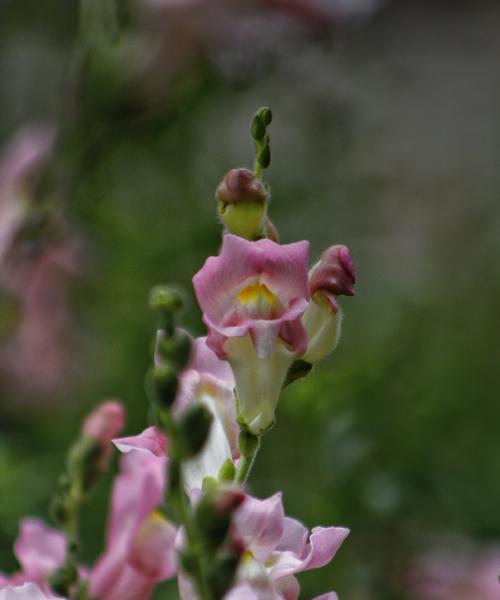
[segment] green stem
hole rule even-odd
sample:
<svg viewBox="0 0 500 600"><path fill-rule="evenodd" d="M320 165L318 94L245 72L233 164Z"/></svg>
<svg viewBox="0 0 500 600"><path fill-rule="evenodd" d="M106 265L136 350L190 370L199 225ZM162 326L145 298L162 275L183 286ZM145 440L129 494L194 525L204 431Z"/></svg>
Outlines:
<svg viewBox="0 0 500 600"><path fill-rule="evenodd" d="M246 452L242 451L235 477L235 482L243 484L246 483L256 458L261 442L260 436L254 436L254 443L249 445ZM242 438L240 433L240 450L242 450Z"/></svg>

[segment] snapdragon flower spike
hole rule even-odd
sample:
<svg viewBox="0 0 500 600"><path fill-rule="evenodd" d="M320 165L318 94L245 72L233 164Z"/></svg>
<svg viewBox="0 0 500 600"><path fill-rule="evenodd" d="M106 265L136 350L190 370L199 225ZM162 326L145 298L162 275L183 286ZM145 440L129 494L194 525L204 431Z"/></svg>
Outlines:
<svg viewBox="0 0 500 600"><path fill-rule="evenodd" d="M90 574L90 595L105 600L147 600L158 582L172 577L176 571L174 539L176 535L176 529L157 511L164 498L166 458L135 450L122 457L120 473L114 482L105 550Z"/></svg>
<svg viewBox="0 0 500 600"><path fill-rule="evenodd" d="M198 338L193 341L190 363L181 375L179 389L173 408L175 414L180 414L194 403L200 402L211 412L213 419L209 435L202 450L194 457L182 463L184 485L187 492L201 488L205 477L217 479L221 468L227 460L234 462L240 457L237 440L238 434L235 411L234 380L231 369L227 362L220 360L213 351L208 348L205 338ZM166 455L168 444L164 434L159 427L150 427L137 436L115 439L114 443L121 452L127 452L138 449L159 457Z"/></svg>
<svg viewBox="0 0 500 600"><path fill-rule="evenodd" d="M302 359L311 364L315 364L334 350L338 342L341 331L342 313L336 298L341 295L354 296L353 286L356 281L354 263L347 247L342 245L334 245L324 251L319 262L310 271L309 280L311 300L308 308L305 312L302 321L308 336L308 348Z"/></svg>
<svg viewBox="0 0 500 600"><path fill-rule="evenodd" d="M307 271L309 243L304 241L286 245L280 245L267 239L251 242L227 233L223 239L220 256L208 258L201 270L192 278L198 302L203 312L203 319L208 328L207 344L221 360L229 360L235 379L238 401L238 417L253 434L261 434L273 424L275 409L287 370L295 358L303 354L307 347L307 335L300 319L308 306L309 290Z"/></svg>

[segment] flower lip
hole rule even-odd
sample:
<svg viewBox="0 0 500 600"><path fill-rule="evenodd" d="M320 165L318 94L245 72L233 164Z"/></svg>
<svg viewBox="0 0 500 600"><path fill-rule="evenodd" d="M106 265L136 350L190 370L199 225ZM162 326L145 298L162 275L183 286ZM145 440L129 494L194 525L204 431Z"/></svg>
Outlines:
<svg viewBox="0 0 500 600"><path fill-rule="evenodd" d="M227 233L224 237L220 256L208 258L201 270L194 276L193 281L197 298L203 313L203 320L209 329L208 344L220 357L224 358L223 344L226 338L244 336L249 332L253 339L261 337L265 328L267 337L276 338L287 324L298 320L308 306L309 288L307 275L309 242L305 241L284 245L265 239L252 242Z"/></svg>

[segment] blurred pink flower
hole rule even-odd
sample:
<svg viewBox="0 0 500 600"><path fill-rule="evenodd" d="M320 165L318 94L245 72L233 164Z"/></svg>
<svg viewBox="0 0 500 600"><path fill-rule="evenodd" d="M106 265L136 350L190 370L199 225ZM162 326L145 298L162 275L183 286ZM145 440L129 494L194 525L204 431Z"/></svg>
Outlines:
<svg viewBox="0 0 500 600"><path fill-rule="evenodd" d="M285 517L280 492L264 500L260 500L247 495L243 503L234 513L233 536L244 548L234 587L224 596L224 600L297 600L301 590L295 575L304 571L324 566L331 561L349 532L347 529L339 527L315 527L311 533L297 520ZM190 582L181 573L179 581L182 600L195 600ZM337 596L333 592L321 596L316 600L333 600Z"/></svg>
<svg viewBox="0 0 500 600"><path fill-rule="evenodd" d="M499 600L500 596L500 546L478 547L468 543L460 543L433 549L416 561L404 578L404 589L413 600Z"/></svg>
<svg viewBox="0 0 500 600"><path fill-rule="evenodd" d="M307 336L301 318L308 305L309 297L308 272L308 257L309 243L305 241L284 245L265 239L253 242L228 234L224 238L219 256L208 258L201 270L192 279L204 321L208 328L207 345L221 358L229 361L234 375L238 398L239 416L253 433L261 433L272 425L277 401L287 372L293 361L307 350Z"/></svg>
<svg viewBox="0 0 500 600"><path fill-rule="evenodd" d="M52 573L64 563L66 555L66 539L64 534L57 530L46 526L42 521L32 518L26 518L20 522L20 533L14 545L14 553L22 569L11 576L0 578L0 588L9 585L19 585L25 583L37 584L49 598L57 597L50 591L49 580Z"/></svg>
<svg viewBox="0 0 500 600"><path fill-rule="evenodd" d="M37 586L31 583L26 583L19 586L10 586L0 590L0 600L46 600L54 596L48 596ZM64 600L66 599L60 598L58 600Z"/></svg>
<svg viewBox="0 0 500 600"><path fill-rule="evenodd" d="M139 451L132 451L122 457L120 473L115 480L112 495L105 550L90 573L90 594L103 600L147 600L158 582L173 576L176 571L174 542L177 531L161 514L158 509L163 502L165 487L166 458Z"/></svg>
<svg viewBox="0 0 500 600"><path fill-rule="evenodd" d="M81 578L89 578L91 594L103 600L147 600L158 582L172 577L176 571L176 565L174 541L177 534L176 528L166 520L158 510L164 499L166 459L135 450L122 457L120 473L115 480L112 493L111 508L107 532L105 550L89 574L81 570ZM48 527L36 519L26 519L21 522L21 532L14 546L14 552L21 566L21 571L11 576L0 576L0 587L30 582L38 585L49 598L56 598L50 589L49 580L53 572L64 563L66 555L66 539L64 534Z"/></svg>
<svg viewBox="0 0 500 600"><path fill-rule="evenodd" d="M54 136L54 130L47 127L27 127L18 133L0 156L0 274L6 256L25 218L31 193L30 188L36 175L44 161L48 158L52 147Z"/></svg>
<svg viewBox="0 0 500 600"><path fill-rule="evenodd" d="M73 324L69 308L69 284L77 270L77 248L70 240L48 246L40 252L14 259L3 271L3 282L8 290L20 303L20 323L12 336L0 350L0 366L8 384L38 395L46 394L60 386L67 375L72 359L70 346Z"/></svg>
<svg viewBox="0 0 500 600"><path fill-rule="evenodd" d="M219 359L213 351L208 348L205 338L197 338L193 342L190 362L181 375L179 391L174 406L174 412L179 413L195 402L201 402L210 410L213 419L209 437L202 450L197 456L183 463L183 475L186 491L201 489L204 476L217 478L220 468L227 459L236 461L239 456L237 438L239 429L236 420L233 376L228 363ZM165 456L168 450L168 444L162 431L156 427L150 427L139 435L115 439L114 442L118 449L123 452L140 449L156 456Z"/></svg>

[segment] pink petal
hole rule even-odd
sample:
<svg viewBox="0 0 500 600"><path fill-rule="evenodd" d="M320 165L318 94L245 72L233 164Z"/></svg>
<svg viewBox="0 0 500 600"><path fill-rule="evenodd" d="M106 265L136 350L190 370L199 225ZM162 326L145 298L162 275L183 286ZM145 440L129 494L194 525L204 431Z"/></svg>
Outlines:
<svg viewBox="0 0 500 600"><path fill-rule="evenodd" d="M66 554L66 539L63 533L48 527L38 519L23 519L20 525L20 534L14 545L14 552L23 570L23 574L28 579L34 581L38 581L48 576L58 567L64 562Z"/></svg>
<svg viewBox="0 0 500 600"><path fill-rule="evenodd" d="M275 583L275 589L280 592L280 600L298 600L300 592L300 588L299 584L297 580L293 575L289 575L289 576L282 578Z"/></svg>
<svg viewBox="0 0 500 600"><path fill-rule="evenodd" d="M141 573L152 580L161 581L172 577L176 571L176 561L175 542L177 531L175 527L160 515L153 513L141 526L135 536L128 555L128 563Z"/></svg>
<svg viewBox="0 0 500 600"><path fill-rule="evenodd" d="M219 359L215 353L207 346L206 337L203 337L194 339L191 359L189 367L201 373L206 373L211 375L230 387L234 387L234 378L229 363Z"/></svg>
<svg viewBox="0 0 500 600"><path fill-rule="evenodd" d="M258 590L253 589L250 584L244 583L233 588L224 596L224 600L263 600ZM266 600L268 600L269 596L266 596Z"/></svg>
<svg viewBox="0 0 500 600"><path fill-rule="evenodd" d="M121 403L115 400L109 400L102 403L85 419L82 430L83 434L91 437L101 444L106 445L123 429L125 421L125 412Z"/></svg>
<svg viewBox="0 0 500 600"><path fill-rule="evenodd" d="M284 528L283 535L277 548L278 551L288 551L292 552L298 556L302 556L304 554L308 540L308 535L309 533L307 529L302 523L295 519L288 517L284 517Z"/></svg>
<svg viewBox="0 0 500 600"><path fill-rule="evenodd" d="M247 496L241 507L235 513L235 524L236 530L257 560L264 562L278 545L283 535L284 529L284 514L281 493L278 492L270 498L262 500Z"/></svg>
<svg viewBox="0 0 500 600"><path fill-rule="evenodd" d="M7 587L0 591L0 600L48 600L49 597L56 598L53 596L46 596L40 589L40 588L32 583L26 583L22 585L14 587ZM61 598L58 600L65 600Z"/></svg>
<svg viewBox="0 0 500 600"><path fill-rule="evenodd" d="M136 534L142 523L163 502L165 482L166 458L156 456L146 451L132 450L122 457L120 472L114 483L111 502L111 510L106 539L106 548L91 573L90 582L91 594L104 600L108 600L120 597L111 595L121 584L122 574L127 563L128 555ZM143 585L143 580L132 580L138 582Z"/></svg>
<svg viewBox="0 0 500 600"><path fill-rule="evenodd" d="M311 600L338 600L338 597L336 593L334 592L328 592L330 593L323 594Z"/></svg>
<svg viewBox="0 0 500 600"><path fill-rule="evenodd" d="M321 567L327 564L332 560L342 543L349 533L349 530L341 527L331 527L327 528L317 527L312 530L309 543L306 547L302 556L298 555L291 551L287 550L276 553L275 562L271 569L271 577L275 580L293 574L312 569Z"/></svg>
<svg viewBox="0 0 500 600"><path fill-rule="evenodd" d="M161 457L165 456L167 451L167 442L164 434L158 427L154 426L146 429L140 435L118 438L112 440L118 450L125 454L134 450L144 451L153 454L154 456Z"/></svg>

